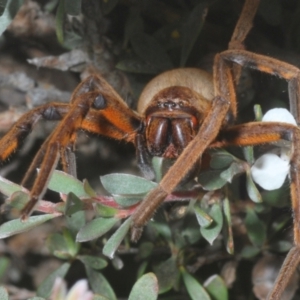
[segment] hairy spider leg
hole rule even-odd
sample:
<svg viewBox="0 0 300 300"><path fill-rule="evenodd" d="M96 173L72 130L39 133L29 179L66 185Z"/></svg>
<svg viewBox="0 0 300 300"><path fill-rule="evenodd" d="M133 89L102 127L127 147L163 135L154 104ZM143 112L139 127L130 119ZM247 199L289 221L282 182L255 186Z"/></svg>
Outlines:
<svg viewBox="0 0 300 300"><path fill-rule="evenodd" d="M209 145L216 137L218 132L223 125L231 123L235 120L237 113L237 107L234 86L234 80L238 81L240 73L240 68L236 68L233 72L226 66L227 62L218 55L216 55L214 63L214 71L213 82L214 80L215 93L218 97L214 98L212 107L210 112L206 117L198 133L194 139L186 148L174 164L165 175L158 187L150 192L138 208L132 217L133 223L131 234L131 239L134 241L138 240L142 232L142 228L148 221L154 212L164 200L166 196L172 192L180 182L181 178L185 176L204 152ZM246 0L229 44L231 49L239 49L244 48L243 43L248 33L252 27L252 22L259 4L259 0ZM176 176L173 174L181 174Z"/></svg>
<svg viewBox="0 0 300 300"><path fill-rule="evenodd" d="M153 213L164 200L166 196L172 192L180 182L181 176L174 176L174 174L180 174L185 175L204 152L210 144L214 145L214 141L217 137L219 129L226 127L231 118L235 118L237 107L233 83L233 77L231 73L231 64L232 62L270 74L280 76L288 81L290 100L292 104L297 103L297 112L299 109L299 78L300 70L294 66L284 62L272 58L242 50L228 50L216 55L215 59L214 76L215 92L218 96L214 99L212 107L195 138L186 148L182 154L166 174L157 188L153 190L149 193L133 215L132 240L137 240L141 234L143 226L148 222ZM291 253L300 251L300 233L299 229L300 221L300 217L298 200L300 199L300 181L298 173L298 163L299 157L297 149L292 160L291 177L292 181L291 185L292 205L294 213L295 226L294 231L295 236L294 238L295 246ZM264 135L253 135L246 145L254 145L262 143L271 142L280 139L282 135L270 132ZM280 287L276 287L270 299L280 299L273 296L275 292L279 295L282 291L283 281L287 271L285 269L289 267L291 263L288 260L284 265L284 269L279 277ZM298 130L293 129L293 141L297 146L299 143ZM290 259L294 255L289 255L287 259ZM285 130L285 134L291 132Z"/></svg>
<svg viewBox="0 0 300 300"><path fill-rule="evenodd" d="M76 135L78 130L83 130L117 139L121 139L134 143L137 133L141 126L141 119L136 113L132 112L121 98L105 80L100 76L92 75L79 84L73 93L71 99L70 104L50 103L37 108L24 115L0 141L1 160L5 160L19 146L21 142L30 132L35 124L39 119L54 120L62 120L54 131L44 143L37 154L23 180L25 185L34 172L37 166L41 164L40 170L33 184L30 196L30 200L23 209L21 213L21 219L25 220L29 216L37 202L45 192L48 180L57 164L59 159L61 159L64 170L72 174L76 174L76 166L73 151Z"/></svg>
<svg viewBox="0 0 300 300"><path fill-rule="evenodd" d="M300 129L296 126L284 123L260 122L253 122L245 124L239 125L231 127L220 132L215 142L210 145L211 148L221 148L229 146L241 146L258 145L266 143L273 142L284 139L292 142L294 146L290 166L291 188L290 186L293 213L294 219L294 246L289 251L287 256L284 261L279 274L267 299L272 300L277 300L282 299L282 295L298 265L300 261L300 201L299 203L300 195Z"/></svg>

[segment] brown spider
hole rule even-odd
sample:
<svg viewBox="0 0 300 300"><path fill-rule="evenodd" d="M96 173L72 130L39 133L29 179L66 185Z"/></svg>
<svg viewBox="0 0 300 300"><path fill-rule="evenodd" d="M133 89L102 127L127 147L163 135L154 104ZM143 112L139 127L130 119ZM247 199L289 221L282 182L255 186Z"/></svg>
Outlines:
<svg viewBox="0 0 300 300"><path fill-rule="evenodd" d="M60 124L48 138L40 149L26 174L22 184L25 184L35 171L37 165L41 164L40 171L31 189L30 200L22 211L21 216L23 221L29 216L47 188L47 183L60 158L64 169L68 173L75 174L74 156L72 152L78 129L133 143L136 147L138 163L146 178L153 178L153 172L150 166L150 159L153 155L177 159L165 175L157 187L149 193L133 214L132 221L131 239L137 242L145 225L168 194L172 193L184 177L190 175L205 151L210 148L220 148L228 146L240 146L257 145L285 139L294 143L290 173L292 206L294 214L294 246L289 253L268 299L279 299L297 266L300 259L300 209L299 204L300 190L300 130L295 126L283 123L254 122L238 125L233 125L237 115L237 105L233 81L239 77L240 66L244 66L282 77L288 81L291 110L299 124L300 112L300 69L278 60L244 50L243 42L252 26L252 20L259 4L259 0L246 0L245 4L229 45L229 50L217 54L214 61L213 76L199 69L186 68L168 71L154 78L145 88L140 97L137 113L130 110L113 88L100 76L94 75L87 78L74 91L69 104L51 103L35 108L23 116L0 141L0 160L6 160L29 133L36 122L41 118L48 120L61 120Z"/></svg>

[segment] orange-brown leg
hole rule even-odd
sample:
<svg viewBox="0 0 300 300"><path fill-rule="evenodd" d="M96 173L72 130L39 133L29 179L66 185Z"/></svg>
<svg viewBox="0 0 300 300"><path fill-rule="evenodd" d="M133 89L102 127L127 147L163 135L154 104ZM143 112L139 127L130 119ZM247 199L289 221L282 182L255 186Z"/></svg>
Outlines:
<svg viewBox="0 0 300 300"><path fill-rule="evenodd" d="M238 50L245 49L244 42L249 32L253 26L253 20L256 14L260 1L261 0L246 0L243 6L241 13L237 22L233 33L230 41L228 45L228 49L233 50ZM232 71L233 71L235 83L238 84L241 75L242 67L238 65L234 65Z"/></svg>
<svg viewBox="0 0 300 300"><path fill-rule="evenodd" d="M240 65L256 69L271 74L277 75L289 81L290 100L293 114L298 118L300 109L300 103L299 99L300 91L300 87L299 83L300 77L300 73L299 69L291 65L266 56L256 54L243 50L227 50L215 56L214 73L215 94L221 96L215 98L211 111L207 116L194 140L189 144L181 155L164 177L159 186L148 194L133 216L132 239L137 240L141 234L142 228L151 217L153 213L164 200L167 194L171 193L179 183L182 177L184 177L203 153L210 143L212 143L221 127L226 127L235 119L237 111L237 106L231 69L232 63L236 63ZM220 108L221 102L223 102L223 108ZM228 108L228 102L231 107Z"/></svg>
<svg viewBox="0 0 300 300"><path fill-rule="evenodd" d="M261 55L244 50L228 50L220 53L221 58L229 62L232 62L241 65L241 66L251 68L266 73L273 75L278 76L288 81L288 86L290 106L290 110L297 122L297 124L300 124L300 103L299 99L300 91L300 69L294 66L289 64L267 56Z"/></svg>
<svg viewBox="0 0 300 300"><path fill-rule="evenodd" d="M57 120L61 120L67 112L69 108L69 104L55 103L50 103L36 108L30 111L20 118L8 132L0 141L0 161L4 161L16 150L31 131L36 123L41 119L50 120L54 121Z"/></svg>
<svg viewBox="0 0 300 300"><path fill-rule="evenodd" d="M228 137L236 138L236 143L242 145L242 133L246 133L244 141L246 141L244 145L254 145L269 141L276 140L277 133L281 131L281 138L289 139L288 135L292 133L294 149L294 153L291 162L291 168L290 172L291 182L291 195L294 220L294 246L289 252L285 260L272 290L268 296L268 300L279 300L293 273L297 267L300 260L300 179L299 175L300 169L300 136L299 129L295 128L288 130L288 125L277 125L277 130L274 124L270 125L272 129L263 134L261 130L267 125L250 125L248 124L230 128L227 133ZM232 62L270 74L282 77L288 81L288 85L290 104L290 109L298 124L300 123L300 70L296 67L284 62L276 60L276 59L242 50L229 50L221 53L222 59ZM257 130L253 134L249 133L256 128ZM242 130L242 128L247 128L248 125L249 131ZM233 136L238 133L237 137Z"/></svg>
<svg viewBox="0 0 300 300"><path fill-rule="evenodd" d="M134 143L136 132L136 128L140 127L141 118L130 110L117 93L111 87L111 94L109 94L109 87L106 87L106 94L107 107L103 110L96 109L91 108L85 117L82 121L80 129L93 133L113 138L119 140L123 140ZM18 147L22 140L26 137L23 133L20 137L20 128L29 128L25 135L29 134L34 124L41 118L48 120L61 120L71 108L70 104L50 103L49 104L39 107L34 110L29 112L20 119L0 142L0 156L2 153L2 160L4 160ZM60 155L64 171L76 177L76 165L74 155L72 151L76 137L75 133L70 141L70 145L65 148L67 149L61 151ZM25 186L35 173L37 167L38 167L46 153L47 146L52 136L51 134L44 143L36 155L25 175L21 184ZM98 76L97 89L99 88L99 85L108 85L104 80L100 82ZM76 90L71 100L74 102L74 95L78 95L79 92ZM13 147L7 147L7 145L16 145ZM82 88L81 93L86 91Z"/></svg>
<svg viewBox="0 0 300 300"><path fill-rule="evenodd" d="M278 125L277 132L274 124L270 125L273 128L264 134L261 130L267 126L260 123L256 125L248 124L230 128L227 133L227 139L231 136L232 141L237 140L232 144L249 145L256 145L261 143L274 141L280 138L285 138L289 139L288 134L293 133L294 153L291 163L291 191L292 205L294 216L294 242L295 246L291 249L284 263L274 286L268 297L271 300L280 299L283 292L300 260L300 206L299 202L300 198L300 180L299 176L300 166L300 137L299 130L295 128L287 130L289 125ZM300 119L300 70L296 67L284 62L265 56L253 53L243 50L227 50L220 54L221 60L225 60L229 62L233 62L245 67L252 68L263 72L281 77L288 81L290 105L290 109L299 125ZM222 132L217 139L219 143L221 142ZM245 132L245 139L241 136ZM241 143L244 139L245 144ZM231 108L234 109L234 103ZM253 134L249 133L253 130ZM212 146L216 144L212 142ZM242 130L244 127L246 131ZM254 131L255 128L259 130ZM222 82L226 85L225 81Z"/></svg>
<svg viewBox="0 0 300 300"><path fill-rule="evenodd" d="M273 287L268 296L268 300L276 300L283 299L282 295L293 274L298 266L300 259L300 186L300 129L295 126L283 123L257 122L234 126L226 130L220 132L215 142L211 144L211 147L241 146L257 145L269 142L277 141L281 139L285 139L291 141L293 144L293 152L290 165L291 189L291 195L294 223L294 247L291 248L282 266L279 274Z"/></svg>
<svg viewBox="0 0 300 300"><path fill-rule="evenodd" d="M46 153L49 142L52 136L51 134L44 142L35 156L22 180L21 185L25 187L28 187L29 182L33 179L36 172L37 167L38 168L44 157ZM0 142L1 144L1 140Z"/></svg>
<svg viewBox="0 0 300 300"><path fill-rule="evenodd" d="M244 47L243 43L247 36L253 25L253 21L254 17L256 14L260 1L261 0L246 0L233 33L231 39L229 43L228 48L232 50L235 49L244 49Z"/></svg>
<svg viewBox="0 0 300 300"><path fill-rule="evenodd" d="M77 97L77 101L75 101L62 121L56 128L51 137L47 142L46 152L41 164L40 170L31 190L30 195L30 200L22 210L21 213L21 219L24 220L30 215L34 207L45 192L49 178L58 162L61 151L70 144L71 137L76 130L79 129L83 118L84 118L97 95L97 92L84 93L82 97Z"/></svg>
<svg viewBox="0 0 300 300"><path fill-rule="evenodd" d="M76 134L74 134L74 137L70 139L70 146L68 146L64 149L60 149L60 156L64 172L65 172L73 176L73 177L77 177L77 175L75 155L73 151L75 140ZM22 180L21 185L26 187L31 179L33 178L37 168L38 168L46 154L49 143L51 141L53 133L44 142L35 156Z"/></svg>
<svg viewBox="0 0 300 300"><path fill-rule="evenodd" d="M94 81L95 88L101 97L99 97L99 101L95 101L94 105L94 109L92 109L84 120L81 129L116 139L120 139L132 142L134 141L137 129L139 129L141 125L141 118L134 112L130 109L118 94L108 83L103 77L97 76L97 80ZM96 106L103 106L103 109L100 109Z"/></svg>
<svg viewBox="0 0 300 300"><path fill-rule="evenodd" d="M76 134L74 134L74 139L71 138L71 141L69 145L65 149L61 149L60 154L62 164L64 172L65 172L71 175L76 178L77 178L76 159L74 151L74 147Z"/></svg>
<svg viewBox="0 0 300 300"><path fill-rule="evenodd" d="M123 139L129 141L134 141L135 136L140 126L140 118L130 110L123 101L104 79L98 76L90 76L78 86L72 95L71 104L67 106L67 111L63 119L42 147L29 170L28 176L24 176L26 181L28 177L32 173L36 166L41 161L40 171L31 189L30 200L21 212L21 218L24 220L29 216L37 202L43 195L52 172L60 158L65 169L74 173L75 164L71 154L76 138L76 132L81 129L108 136L117 139Z"/></svg>
<svg viewBox="0 0 300 300"><path fill-rule="evenodd" d="M142 232L143 227L149 220L157 208L164 200L168 194L171 194L180 182L183 177L190 171L209 145L213 142L226 119L235 118L230 108L231 101L235 101L235 94L232 75L230 68L225 66L227 62L217 56L215 61L214 72L214 77L215 91L216 95L221 95L214 98L210 111L204 120L196 136L187 146L171 168L170 168L161 181L157 188L153 189L139 206L132 216L132 222L131 239L134 241L138 240ZM223 84L224 81L228 84Z"/></svg>

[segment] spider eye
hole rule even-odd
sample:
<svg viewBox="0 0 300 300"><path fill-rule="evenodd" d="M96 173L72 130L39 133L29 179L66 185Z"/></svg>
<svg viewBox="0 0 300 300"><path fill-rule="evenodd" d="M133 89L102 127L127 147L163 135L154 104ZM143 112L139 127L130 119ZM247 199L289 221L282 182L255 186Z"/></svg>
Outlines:
<svg viewBox="0 0 300 300"><path fill-rule="evenodd" d="M106 108L107 106L107 101L103 96L103 94L102 96L101 94L97 96L94 101L93 106L95 108L100 110Z"/></svg>
<svg viewBox="0 0 300 300"><path fill-rule="evenodd" d="M59 112L53 107L50 106L46 108L46 109L43 113L43 117L48 120L61 120L61 116Z"/></svg>

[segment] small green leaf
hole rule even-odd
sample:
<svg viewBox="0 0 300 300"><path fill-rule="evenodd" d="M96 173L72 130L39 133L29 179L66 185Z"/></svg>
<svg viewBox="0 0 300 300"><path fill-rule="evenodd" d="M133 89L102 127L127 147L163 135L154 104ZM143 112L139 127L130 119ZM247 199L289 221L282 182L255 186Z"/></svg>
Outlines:
<svg viewBox="0 0 300 300"><path fill-rule="evenodd" d="M17 13L22 4L23 4L24 0L8 0L6 3L4 12L2 7L2 13L0 19L0 37L6 29L10 24Z"/></svg>
<svg viewBox="0 0 300 300"><path fill-rule="evenodd" d="M83 264L93 269L98 270L105 268L108 264L106 260L102 258L94 256L88 255L81 255L77 257L79 258L78 259L82 261Z"/></svg>
<svg viewBox="0 0 300 300"><path fill-rule="evenodd" d="M269 207L263 203L257 203L254 207L255 212L259 214L261 213L265 213L270 212L270 207Z"/></svg>
<svg viewBox="0 0 300 300"><path fill-rule="evenodd" d="M181 54L180 67L184 67L187 61L189 55L202 29L205 19L207 12L207 3L203 2L205 3L200 3L196 6L195 6L193 10L189 16L185 25L184 24L183 33L183 42Z"/></svg>
<svg viewBox="0 0 300 300"><path fill-rule="evenodd" d="M205 171L199 174L198 179L198 181L205 190L212 191L222 188L227 182L226 179L225 179L220 176L222 172L222 170L208 170L210 171Z"/></svg>
<svg viewBox="0 0 300 300"><path fill-rule="evenodd" d="M163 293L168 291L173 288L178 281L179 277L179 270L178 270L176 258L173 256L161 263L157 266L154 269L156 275L158 279L159 285L159 293Z"/></svg>
<svg viewBox="0 0 300 300"><path fill-rule="evenodd" d="M64 33L64 41L62 45L65 49L72 50L81 46L82 46L83 41L83 37L79 34L76 32L72 30L66 30ZM74 63L74 64L70 66L70 70L75 71L77 67L80 68L80 66Z"/></svg>
<svg viewBox="0 0 300 300"><path fill-rule="evenodd" d="M47 12L51 12L55 9L58 4L58 1L60 0L50 0L47 2L48 3L44 5L44 10Z"/></svg>
<svg viewBox="0 0 300 300"><path fill-rule="evenodd" d="M83 211L79 211L69 216L65 216L67 228L71 231L74 236L78 233L80 229L84 227L86 221L85 216L85 212Z"/></svg>
<svg viewBox="0 0 300 300"><path fill-rule="evenodd" d="M259 122L262 121L263 113L262 115L262 110L260 105L256 104L255 106L254 104L254 110L255 120Z"/></svg>
<svg viewBox="0 0 300 300"><path fill-rule="evenodd" d="M78 232L80 229L84 227L86 221L84 208L84 204L74 193L70 192L67 197L65 208L65 212L64 210L67 226L73 234L75 236Z"/></svg>
<svg viewBox="0 0 300 300"><path fill-rule="evenodd" d="M46 214L44 215L34 216L27 218L29 219L23 222L19 219L12 220L5 223L0 226L0 238L5 238L22 232L27 231L47 221L56 217L58 216L51 214Z"/></svg>
<svg viewBox="0 0 300 300"><path fill-rule="evenodd" d="M65 215L71 215L75 213L83 210L84 209L84 205L83 203L74 193L70 192L68 195L66 202L65 209Z"/></svg>
<svg viewBox="0 0 300 300"><path fill-rule="evenodd" d="M285 192L287 191L287 186L284 185L283 188L278 189L269 191L263 191L261 195L262 195L262 202L270 206L274 206L280 208L284 207L288 205L289 205L289 193Z"/></svg>
<svg viewBox="0 0 300 300"><path fill-rule="evenodd" d="M216 239L220 232L222 228L223 224L223 216L220 204L216 203L211 208L208 213L214 221L210 226L206 227L200 227L200 231L203 237L211 244L213 244L213 241Z"/></svg>
<svg viewBox="0 0 300 300"><path fill-rule="evenodd" d="M8 296L8 292L7 291L4 287L0 286L0 299L3 300L9 300Z"/></svg>
<svg viewBox="0 0 300 300"><path fill-rule="evenodd" d="M206 227L210 226L213 221L213 219L197 205L194 206L194 211L198 222L201 227Z"/></svg>
<svg viewBox="0 0 300 300"><path fill-rule="evenodd" d="M124 263L122 259L118 256L117 255L115 256L111 259L112 266L117 270L121 270L124 266Z"/></svg>
<svg viewBox="0 0 300 300"><path fill-rule="evenodd" d="M3 256L1 257L0 258L0 282L1 282L5 275L7 270L8 270L9 264L10 266L10 261L7 257Z"/></svg>
<svg viewBox="0 0 300 300"><path fill-rule="evenodd" d="M106 190L110 193L114 195L128 195L141 194L145 194L157 186L157 184L142 177L132 175L128 174L108 174L100 177L101 182Z"/></svg>
<svg viewBox="0 0 300 300"><path fill-rule="evenodd" d="M70 175L61 171L55 170L52 175L49 182L48 187L51 190L68 195L71 191L73 193L78 197L89 197L84 188L84 186L82 182Z"/></svg>
<svg viewBox="0 0 300 300"><path fill-rule="evenodd" d="M63 234L55 233L49 236L47 240L48 247L50 251L51 251L53 255L61 259L69 259L74 258L77 254L80 248L80 244L76 243L75 242L71 233L67 228L63 228Z"/></svg>
<svg viewBox="0 0 300 300"><path fill-rule="evenodd" d="M142 201L145 195L145 193L141 194L131 195L113 195L115 202L119 204L120 206L125 207L129 207L134 205Z"/></svg>
<svg viewBox="0 0 300 300"><path fill-rule="evenodd" d="M95 239L103 235L109 231L118 221L119 223L119 219L115 218L98 218L94 219L88 223L82 228L80 230L77 235L76 240L78 242L84 242Z"/></svg>
<svg viewBox="0 0 300 300"><path fill-rule="evenodd" d="M96 215L100 217L112 217L116 215L118 211L118 209L111 207L103 205L99 203L96 203L94 207Z"/></svg>
<svg viewBox="0 0 300 300"><path fill-rule="evenodd" d="M10 181L0 176L0 192L3 194L7 196L11 196L14 193L19 191L28 192L26 189L21 186Z"/></svg>
<svg viewBox="0 0 300 300"><path fill-rule="evenodd" d="M187 246L190 245L194 244L199 241L202 237L200 231L198 227L191 225L193 226L189 226L182 229L178 233L175 237L175 243L178 248L182 248Z"/></svg>
<svg viewBox="0 0 300 300"><path fill-rule="evenodd" d="M213 275L206 280L203 285L206 289L207 291L210 295L212 299L213 300L228 300L228 291L225 283L223 279L218 275Z"/></svg>
<svg viewBox="0 0 300 300"><path fill-rule="evenodd" d="M264 223L260 220L254 210L254 209L247 208L247 211L245 221L245 225L247 229L247 233L249 238L253 244L254 245L258 247L261 247L264 243L266 239L266 227Z"/></svg>
<svg viewBox="0 0 300 300"><path fill-rule="evenodd" d="M220 173L220 177L230 183L232 182L233 177L241 173L244 173L245 171L243 164L239 163L235 161L233 162L232 162L228 169L225 170Z"/></svg>
<svg viewBox="0 0 300 300"><path fill-rule="evenodd" d="M81 0L64 0L64 6L66 14L67 14L75 16L79 15L81 12Z"/></svg>
<svg viewBox="0 0 300 300"><path fill-rule="evenodd" d="M249 169L246 173L246 186L248 194L250 199L256 203L261 203L262 201L262 197L257 188L253 180Z"/></svg>
<svg viewBox="0 0 300 300"><path fill-rule="evenodd" d="M7 7L8 0L1 0L0 3L0 15L1 17L4 12L6 5Z"/></svg>
<svg viewBox="0 0 300 300"><path fill-rule="evenodd" d="M162 179L163 173L162 175L163 168L163 164L164 158L155 156L152 160L152 165L155 175L155 179L158 183Z"/></svg>
<svg viewBox="0 0 300 300"><path fill-rule="evenodd" d="M286 253L293 247L293 243L292 243L289 241L284 240L280 240L270 244L268 248L273 252L282 253Z"/></svg>
<svg viewBox="0 0 300 300"><path fill-rule="evenodd" d="M211 300L211 299L205 290L201 285L193 276L188 273L183 269L182 271L182 275L183 281L188 293L192 300L200 300L198 299L205 300Z"/></svg>
<svg viewBox="0 0 300 300"><path fill-rule="evenodd" d="M64 0L60 0L59 3L56 14L55 22L56 24L56 35L59 43L62 44L63 44L64 40L64 25L65 11Z"/></svg>
<svg viewBox="0 0 300 300"><path fill-rule="evenodd" d="M117 230L108 240L103 248L103 254L109 257L109 258L113 258L115 252L126 235L130 228L131 222L132 221L131 218L128 218Z"/></svg>
<svg viewBox="0 0 300 300"><path fill-rule="evenodd" d="M228 152L224 150L220 150L216 151L213 151L211 155L210 167L213 169L223 169L229 167L230 165L234 160L235 159L233 155L232 155Z"/></svg>
<svg viewBox="0 0 300 300"><path fill-rule="evenodd" d="M248 163L248 164L253 165L255 161L254 154L254 150L252 146L245 146L247 147L243 147L243 151L244 155L245 158Z"/></svg>
<svg viewBox="0 0 300 300"><path fill-rule="evenodd" d="M260 253L260 249L258 247L254 246L246 246L242 249L241 253L241 257L243 258L250 259L254 257Z"/></svg>
<svg viewBox="0 0 300 300"><path fill-rule="evenodd" d="M49 298L54 284L56 278L59 277L64 278L70 267L70 263L65 263L61 265L61 266L48 276L38 288L37 292L37 296L43 297L45 298Z"/></svg>
<svg viewBox="0 0 300 300"><path fill-rule="evenodd" d="M68 251L67 243L62 234L56 233L52 234L47 238L47 245L50 252L57 257L62 259L66 259L70 257Z"/></svg>
<svg viewBox="0 0 300 300"><path fill-rule="evenodd" d="M92 197L96 197L97 195L97 194L91 186L88 181L89 180L84 179L83 182L83 186L84 190L88 196L89 195L92 199Z"/></svg>
<svg viewBox="0 0 300 300"><path fill-rule="evenodd" d="M147 261L145 261L141 263L138 269L137 274L137 278L139 278L145 273L147 268L149 264L149 262Z"/></svg>
<svg viewBox="0 0 300 300"><path fill-rule="evenodd" d="M172 234L171 230L168 224L160 222L154 221L155 222L150 222L148 225L155 229L158 233L168 240L171 240Z"/></svg>
<svg viewBox="0 0 300 300"><path fill-rule="evenodd" d="M234 244L232 228L231 216L229 199L226 197L223 201L223 209L227 231L226 249L229 254L233 254L234 252Z"/></svg>
<svg viewBox="0 0 300 300"><path fill-rule="evenodd" d="M128 300L156 300L158 296L158 282L156 277L154 273L148 273L144 275L134 284L134 285L129 296Z"/></svg>
<svg viewBox="0 0 300 300"><path fill-rule="evenodd" d="M292 218L288 215L283 215L279 217L278 217L275 222L272 223L272 226L270 232L271 235L275 235L280 232L282 231L282 229L286 228L289 223L290 223L291 219Z"/></svg>
<svg viewBox="0 0 300 300"><path fill-rule="evenodd" d="M88 279L94 293L98 294L105 297L110 300L117 300L116 296L112 288L109 283L103 275L99 272L85 265L85 267Z"/></svg>
<svg viewBox="0 0 300 300"><path fill-rule="evenodd" d="M17 209L17 210L21 211L21 209L25 207L25 205L29 202L30 198L30 197L29 193L21 191L16 191L18 192L13 193L11 197L7 200L5 204L10 204L8 205Z"/></svg>
<svg viewBox="0 0 300 300"><path fill-rule="evenodd" d="M80 248L80 244L76 242L75 241L73 236L71 232L66 228L64 228L63 231L63 236L67 246L67 250L71 257L75 257L77 254Z"/></svg>

